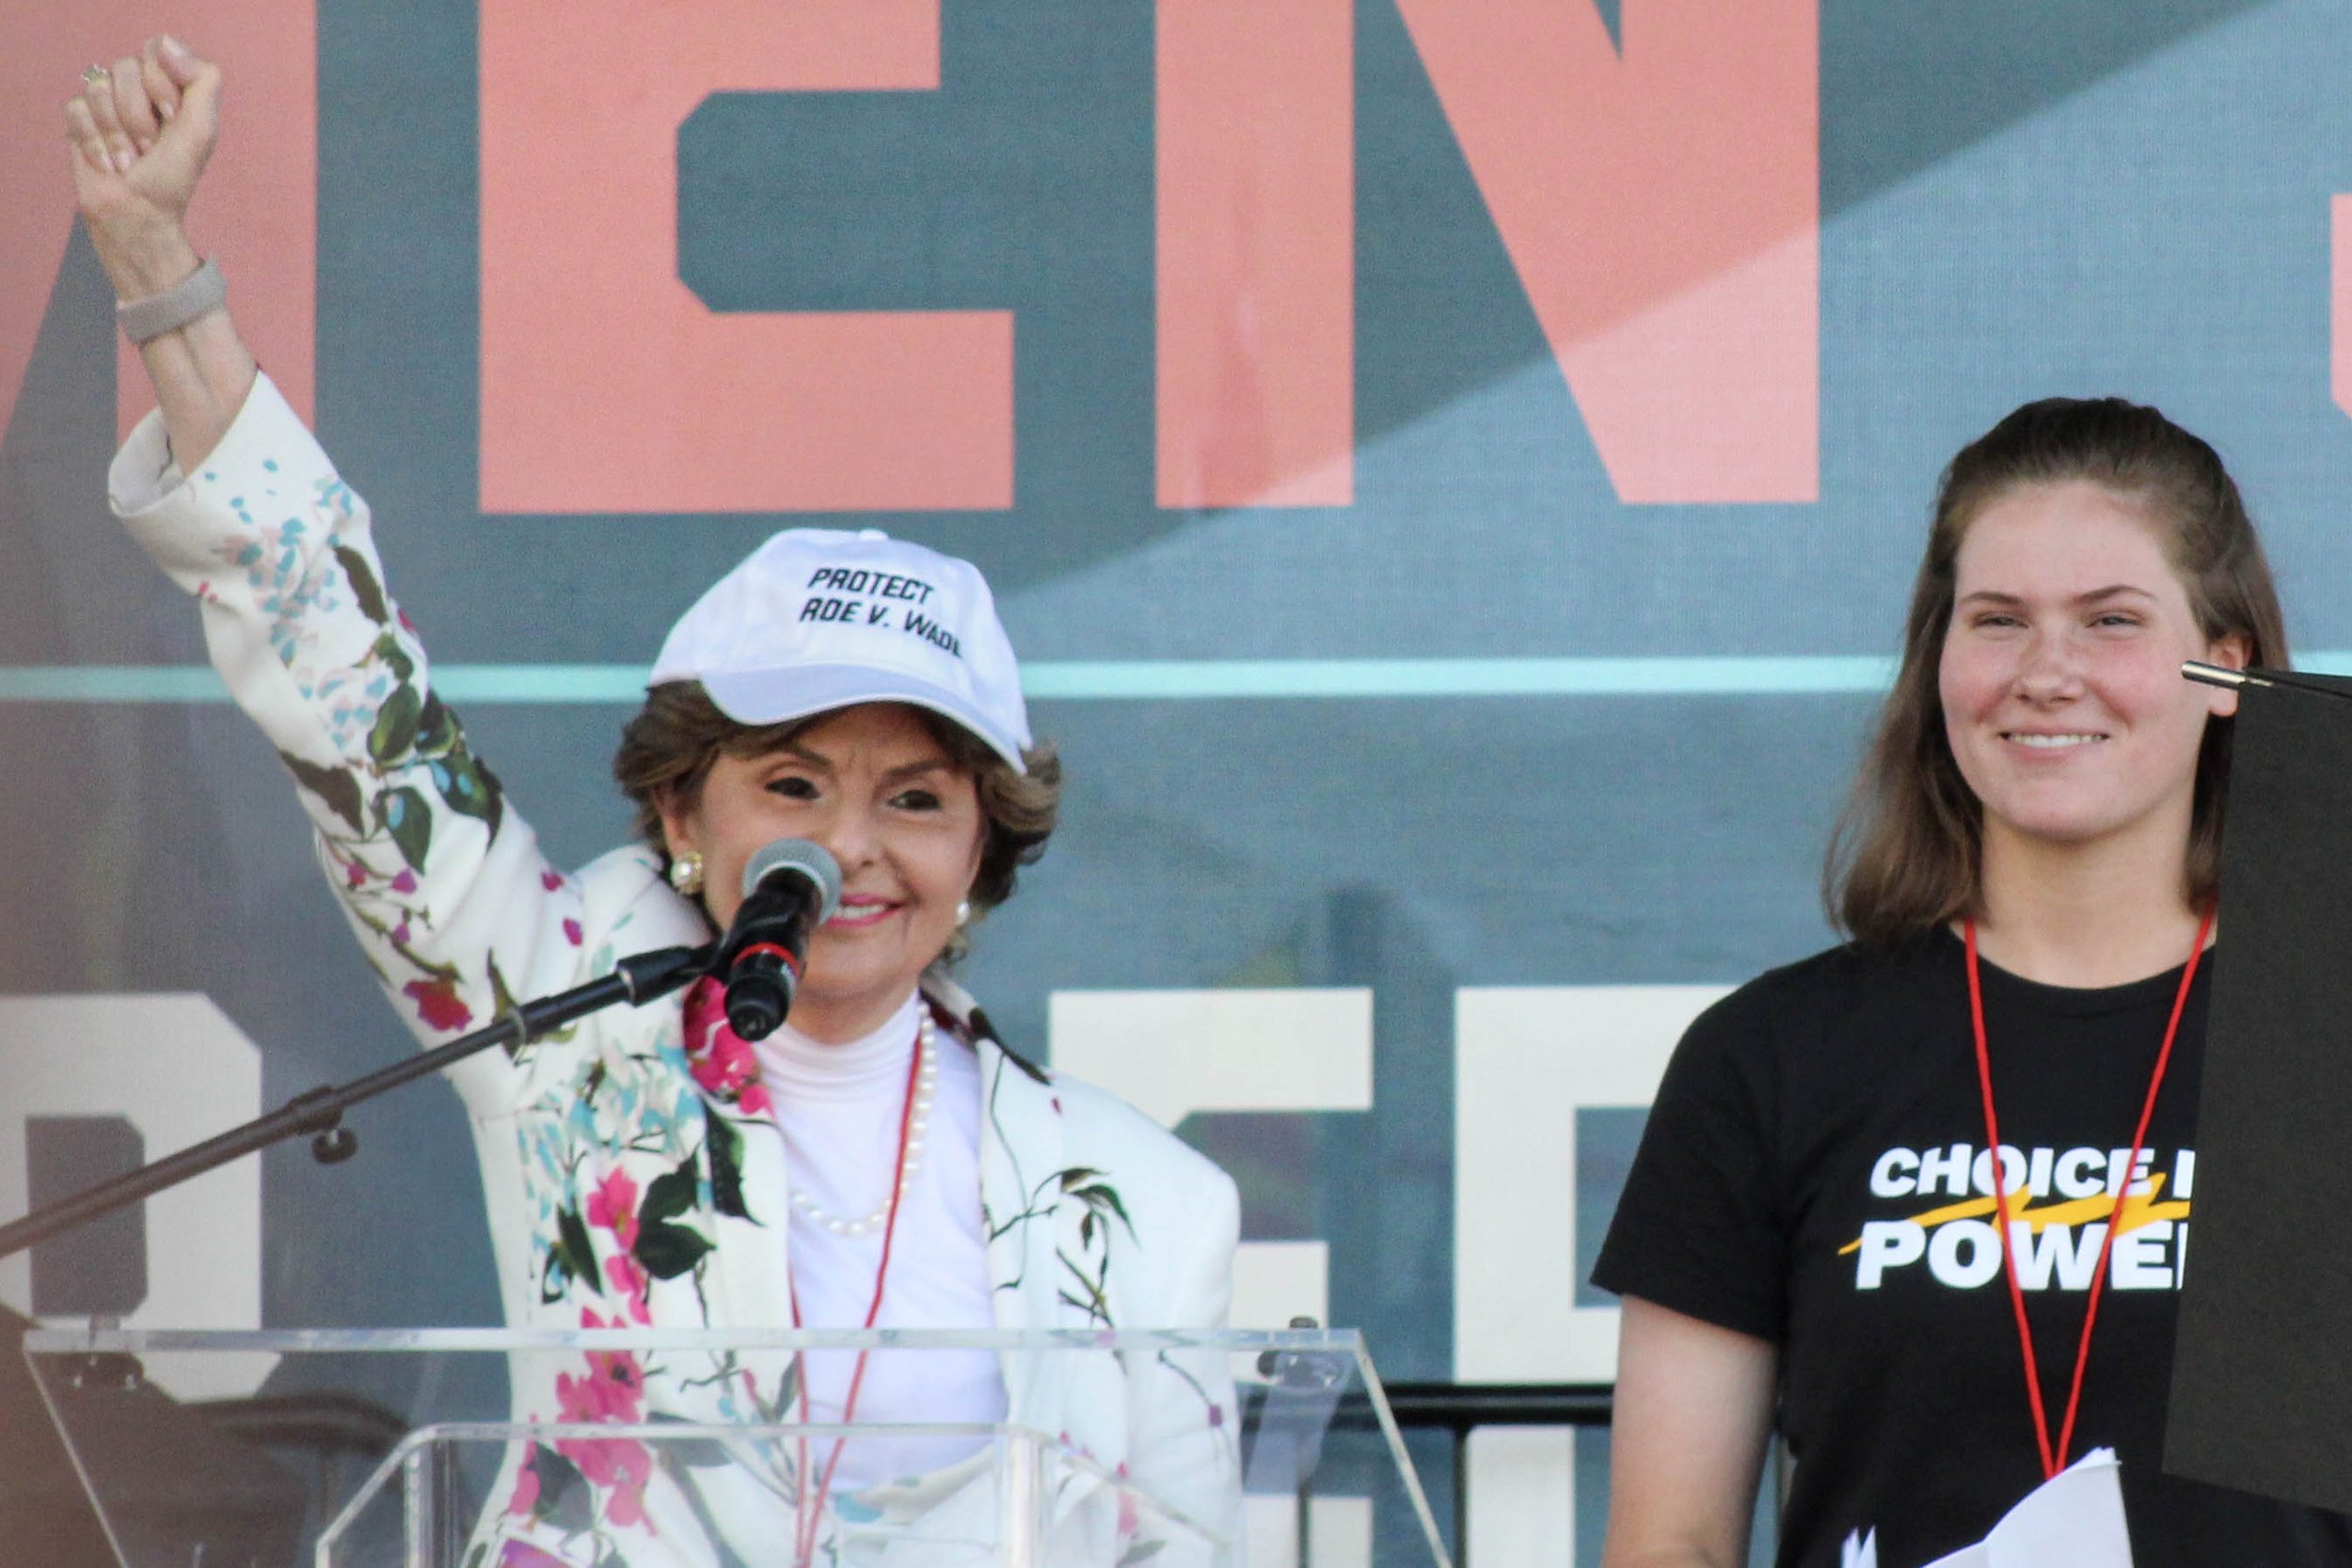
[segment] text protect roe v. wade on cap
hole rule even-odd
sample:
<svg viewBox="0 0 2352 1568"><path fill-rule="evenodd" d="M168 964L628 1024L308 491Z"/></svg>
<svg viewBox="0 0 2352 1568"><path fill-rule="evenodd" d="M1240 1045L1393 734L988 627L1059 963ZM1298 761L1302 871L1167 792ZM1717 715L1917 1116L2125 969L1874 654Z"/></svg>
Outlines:
<svg viewBox="0 0 2352 1568"><path fill-rule="evenodd" d="M905 702L940 714L965 727L1020 771L1030 736L1017 664L983 576L969 562L872 531L796 529L778 532L708 589L672 628L655 663L651 682L698 680L722 712L743 724L776 723L868 702Z"/></svg>

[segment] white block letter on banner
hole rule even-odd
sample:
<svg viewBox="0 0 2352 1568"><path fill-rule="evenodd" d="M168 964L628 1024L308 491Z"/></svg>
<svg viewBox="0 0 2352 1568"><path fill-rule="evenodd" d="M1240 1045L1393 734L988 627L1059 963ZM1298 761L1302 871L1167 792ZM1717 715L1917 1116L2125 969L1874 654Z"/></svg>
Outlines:
<svg viewBox="0 0 2352 1568"><path fill-rule="evenodd" d="M1576 1111L1583 1107L1644 1107L1650 1102L1675 1043L1696 1014L1726 991L1722 986L1466 988L1456 993L1455 1374L1461 1381L1613 1381L1618 1309L1576 1307Z"/></svg>
<svg viewBox="0 0 2352 1568"><path fill-rule="evenodd" d="M28 1209L26 1122L36 1116L121 1116L139 1129L151 1162L255 1117L261 1110L261 1061L254 1044L206 997L190 993L0 998L0 1213L22 1214ZM247 1157L144 1200L149 1294L124 1326L249 1330L261 1327L261 1175L258 1158ZM193 1371L156 1366L154 1374L181 1398L248 1395L269 1370L264 1357L240 1357L234 1377L249 1375L249 1386L192 1386ZM27 1253L0 1260L0 1298L19 1311L30 1310L31 1271Z"/></svg>
<svg viewBox="0 0 2352 1568"><path fill-rule="evenodd" d="M1367 989L1210 990L1056 991L1049 1001L1049 1041L1053 1066L1123 1097L1169 1129L1195 1113L1366 1111L1373 1105L1372 992ZM1244 1242L1236 1264L1232 1323L1244 1327L1282 1326L1297 1313L1326 1318L1328 1252L1320 1241Z"/></svg>

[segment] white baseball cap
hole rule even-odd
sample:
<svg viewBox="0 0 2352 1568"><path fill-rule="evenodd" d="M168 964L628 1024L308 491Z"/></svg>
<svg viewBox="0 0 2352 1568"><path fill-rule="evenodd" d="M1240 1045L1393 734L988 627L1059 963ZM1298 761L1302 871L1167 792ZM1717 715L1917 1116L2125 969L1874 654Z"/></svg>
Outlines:
<svg viewBox="0 0 2352 1568"><path fill-rule="evenodd" d="M972 563L872 531L797 529L778 532L709 588L673 626L656 660L651 682L697 680L724 715L747 725L771 724L868 702L903 702L943 715L967 729L1019 771L1030 736L1017 664L984 578Z"/></svg>

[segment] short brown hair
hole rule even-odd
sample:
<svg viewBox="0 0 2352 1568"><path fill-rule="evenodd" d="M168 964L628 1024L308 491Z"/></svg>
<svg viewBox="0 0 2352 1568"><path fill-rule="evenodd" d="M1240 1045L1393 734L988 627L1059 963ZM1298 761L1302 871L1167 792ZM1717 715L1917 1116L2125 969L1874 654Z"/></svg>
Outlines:
<svg viewBox="0 0 2352 1568"><path fill-rule="evenodd" d="M1954 606L1957 555L1969 525L1993 502L2021 485L2087 482L2143 506L2163 531L2166 552L2205 638L2244 637L2253 664L2284 669L2289 657L2282 613L2257 533L2235 483L2213 448L2154 409L2118 398L2042 400L2021 406L1956 455L1939 481L1931 530L1907 614L1899 670L1880 714L1876 734L1831 841L1822 885L1832 923L1858 941L1882 946L1912 939L1962 915L1980 912L1981 809L1950 752L1940 698L1939 667ZM2217 898L2233 723L2215 719L2206 724L2198 762L2184 893L2191 907L2207 911Z"/></svg>
<svg viewBox="0 0 2352 1568"><path fill-rule="evenodd" d="M697 681L677 681L650 687L644 705L626 723L613 765L615 778L634 805L633 830L666 859L660 803L666 793L691 806L719 756L753 757L779 748L825 717L821 714L768 725L744 725L723 713ZM1011 896L1019 868L1038 861L1056 824L1062 784L1058 756L1051 743L1041 743L1024 752L1026 773L1019 771L965 728L927 709L914 709L955 766L972 773L987 827L980 864L968 896L976 911L990 910Z"/></svg>

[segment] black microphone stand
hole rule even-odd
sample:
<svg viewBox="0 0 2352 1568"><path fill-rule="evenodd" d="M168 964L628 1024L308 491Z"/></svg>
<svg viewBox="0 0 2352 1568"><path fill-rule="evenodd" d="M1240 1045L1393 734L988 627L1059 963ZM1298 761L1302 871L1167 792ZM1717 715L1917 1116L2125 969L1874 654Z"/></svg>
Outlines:
<svg viewBox="0 0 2352 1568"><path fill-rule="evenodd" d="M323 1164L342 1163L358 1150L358 1136L341 1122L346 1110L389 1090L444 1069L494 1046L519 1046L573 1021L623 1001L638 1006L668 994L707 972L719 946L716 942L698 947L673 947L623 958L611 974L548 997L517 1005L481 1029L341 1086L326 1085L297 1096L275 1112L77 1194L0 1227L1 1259L273 1144L302 1133L312 1134L312 1155Z"/></svg>

